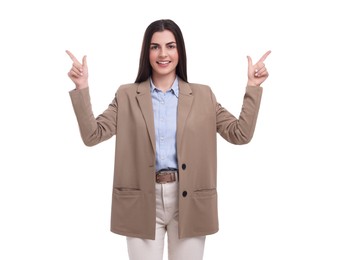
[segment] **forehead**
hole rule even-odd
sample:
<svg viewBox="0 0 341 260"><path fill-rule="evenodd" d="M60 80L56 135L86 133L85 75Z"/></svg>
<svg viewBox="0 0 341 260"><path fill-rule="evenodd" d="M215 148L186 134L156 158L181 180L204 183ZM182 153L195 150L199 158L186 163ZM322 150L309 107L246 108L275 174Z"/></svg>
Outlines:
<svg viewBox="0 0 341 260"><path fill-rule="evenodd" d="M175 38L174 34L170 31L169 30L165 30L161 32L155 32L152 37L151 42L154 43L164 43L175 42Z"/></svg>

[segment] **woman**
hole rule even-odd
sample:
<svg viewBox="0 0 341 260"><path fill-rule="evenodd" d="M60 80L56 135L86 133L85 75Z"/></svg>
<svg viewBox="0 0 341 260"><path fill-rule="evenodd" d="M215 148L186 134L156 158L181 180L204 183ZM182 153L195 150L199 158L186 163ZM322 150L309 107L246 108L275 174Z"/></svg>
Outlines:
<svg viewBox="0 0 341 260"><path fill-rule="evenodd" d="M248 56L248 79L242 110L238 119L221 106L208 86L189 83L187 77L185 43L180 29L172 20L159 20L150 24L145 31L142 47L138 74L135 83L120 86L113 101L103 113L95 119L91 108L88 84L88 69L85 55L80 63L71 52L67 51L74 64L68 74L76 86L75 90L69 91L79 126L82 139L86 145L93 146L116 135L115 164L112 203L111 231L127 237L128 252L131 260L143 259L154 260L162 260L165 234L167 231L169 259L174 260L188 259L195 260L203 259L205 237L218 231L217 199L216 182L217 158L216 135L217 131L225 140L234 144L247 144L253 136L262 93L261 85L269 75L264 63L269 51L254 65Z"/></svg>

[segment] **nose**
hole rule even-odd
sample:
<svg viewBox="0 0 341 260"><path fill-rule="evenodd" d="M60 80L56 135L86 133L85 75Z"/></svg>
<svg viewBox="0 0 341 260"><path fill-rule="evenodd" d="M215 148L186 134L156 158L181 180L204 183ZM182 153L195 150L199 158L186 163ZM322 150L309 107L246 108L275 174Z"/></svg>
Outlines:
<svg viewBox="0 0 341 260"><path fill-rule="evenodd" d="M162 47L163 48L160 48L159 56L163 58L166 57L167 57L167 53L166 48Z"/></svg>

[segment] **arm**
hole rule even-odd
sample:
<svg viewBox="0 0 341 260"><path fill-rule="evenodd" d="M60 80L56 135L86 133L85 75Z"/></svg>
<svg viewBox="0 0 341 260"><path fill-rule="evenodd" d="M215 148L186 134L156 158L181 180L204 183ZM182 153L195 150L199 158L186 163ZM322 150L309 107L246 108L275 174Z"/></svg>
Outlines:
<svg viewBox="0 0 341 260"><path fill-rule="evenodd" d="M75 83L76 89L69 92L74 110L78 123L82 139L85 145L92 146L110 138L116 133L117 107L117 99L116 97L106 110L96 118L94 117L90 100L90 97L88 85L88 69L85 55L81 63L77 60L71 52L67 51L67 53L73 61L72 67L68 74L69 78Z"/></svg>
<svg viewBox="0 0 341 260"><path fill-rule="evenodd" d="M268 50L256 64L252 65L252 60L248 55L248 79L247 86L240 115L238 119L235 117L224 108L214 99L216 106L217 132L226 140L234 144L245 144L251 141L253 136L260 106L263 89L259 86L265 81L269 75L265 66L264 61L271 52Z"/></svg>
<svg viewBox="0 0 341 260"><path fill-rule="evenodd" d="M246 91L244 98L241 112L238 119L230 113L218 103L216 101L216 116L217 132L226 140L231 143L236 144L245 144L251 141L254 132L261 100L262 92L262 87L257 87L247 86Z"/></svg>
<svg viewBox="0 0 341 260"><path fill-rule="evenodd" d="M79 127L80 133L83 141L85 145L89 146L93 146L108 139L116 134L117 120L117 112L118 108L117 103L117 96L104 112L96 118L94 117L90 100L89 88L84 88L84 89L69 91L72 103Z"/></svg>

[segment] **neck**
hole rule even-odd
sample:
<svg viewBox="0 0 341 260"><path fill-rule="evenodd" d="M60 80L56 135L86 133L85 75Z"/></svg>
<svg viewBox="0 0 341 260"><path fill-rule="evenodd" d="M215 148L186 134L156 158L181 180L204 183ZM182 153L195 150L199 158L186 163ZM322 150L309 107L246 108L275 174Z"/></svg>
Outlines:
<svg viewBox="0 0 341 260"><path fill-rule="evenodd" d="M171 88L173 84L176 77L175 73L174 75L164 76L162 76L152 75L153 84L159 89L163 92L165 92Z"/></svg>

